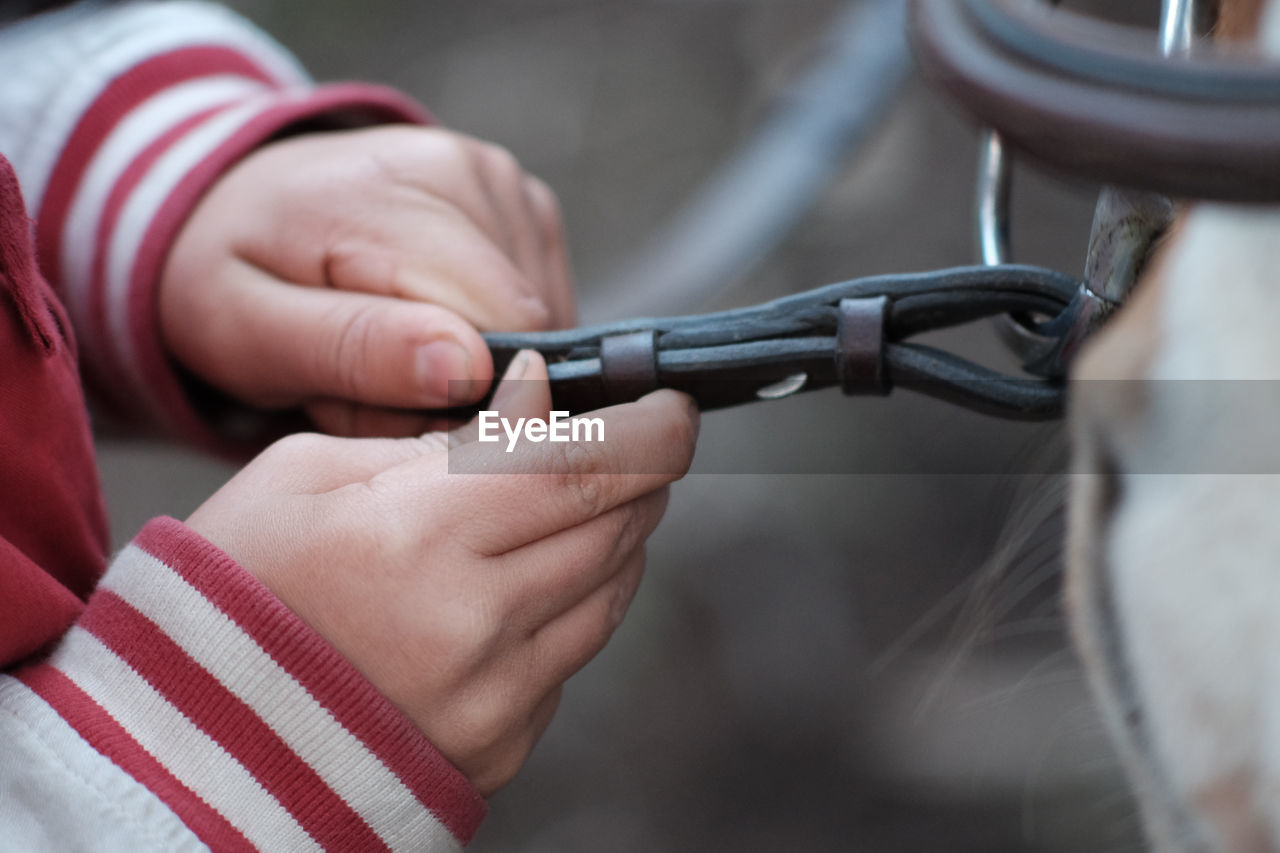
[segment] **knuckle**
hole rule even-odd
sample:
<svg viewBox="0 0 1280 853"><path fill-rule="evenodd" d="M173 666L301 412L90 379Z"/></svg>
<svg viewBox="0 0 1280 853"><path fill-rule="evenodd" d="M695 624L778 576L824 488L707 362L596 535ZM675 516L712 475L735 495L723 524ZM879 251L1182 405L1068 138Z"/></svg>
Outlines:
<svg viewBox="0 0 1280 853"><path fill-rule="evenodd" d="M641 528L640 514L634 502L628 504L613 510L604 516L609 522L604 531L605 540L603 544L607 547L616 547L617 543L624 541L628 541L638 533Z"/></svg>
<svg viewBox="0 0 1280 853"><path fill-rule="evenodd" d="M603 632L604 641L608 640L622 623L634 598L638 583L629 576L621 579L612 592L609 598L608 606L604 615Z"/></svg>
<svg viewBox="0 0 1280 853"><path fill-rule="evenodd" d="M341 282L351 277L350 272L361 265L365 252L365 247L350 239L341 237L334 240L331 246L326 249L325 258L325 281L336 286Z"/></svg>
<svg viewBox="0 0 1280 853"><path fill-rule="evenodd" d="M621 534L627 544L637 545L645 540L654 529L661 518L661 508L655 506L648 495L633 502L634 511L629 514L628 522Z"/></svg>
<svg viewBox="0 0 1280 853"><path fill-rule="evenodd" d="M610 488L609 466L603 452L588 442L570 442L560 445L562 457L561 489L576 506L589 517L598 516L610 506L613 489Z"/></svg>
<svg viewBox="0 0 1280 853"><path fill-rule="evenodd" d="M414 513L406 509L403 492L393 484L378 475L354 485L359 490L360 504L349 509L341 525L347 538L364 543L364 553L370 554L376 565L383 566L402 577L407 571L406 567L418 564L422 553L429 553L438 546L435 532L421 530L416 526ZM401 615L406 624L414 624L415 613L402 611Z"/></svg>
<svg viewBox="0 0 1280 853"><path fill-rule="evenodd" d="M484 166L496 177L509 179L523 174L523 170L518 160L512 152L503 146L485 142L478 145L477 152Z"/></svg>
<svg viewBox="0 0 1280 853"><path fill-rule="evenodd" d="M471 156L477 144L482 144L478 139L461 132L443 127L436 126L424 129L437 139L441 148L448 151L452 155L461 159Z"/></svg>
<svg viewBox="0 0 1280 853"><path fill-rule="evenodd" d="M604 490L600 478L595 476L573 473L566 475L564 485L570 499L586 517L594 517L600 514L605 504Z"/></svg>
<svg viewBox="0 0 1280 853"><path fill-rule="evenodd" d="M647 502L644 497L615 508L601 518L609 521L602 529L600 544L604 555L630 551L645 540L655 525Z"/></svg>
<svg viewBox="0 0 1280 853"><path fill-rule="evenodd" d="M474 166L474 155L463 136L438 128L429 128L389 126L382 129L387 143L367 152L363 168L356 177L358 190L366 190L371 183L414 189L429 196L454 194L463 183L462 176L469 174Z"/></svg>
<svg viewBox="0 0 1280 853"><path fill-rule="evenodd" d="M600 614L600 620L598 625L596 652L603 648L624 620L633 601L644 573L645 561L645 552L643 546L639 546L627 560L622 568L612 580Z"/></svg>
<svg viewBox="0 0 1280 853"><path fill-rule="evenodd" d="M424 171L443 163L458 163L463 155L462 147L455 135L437 128L425 128L390 125L376 129L387 143L368 149L368 164L383 175L398 181L411 182Z"/></svg>
<svg viewBox="0 0 1280 853"><path fill-rule="evenodd" d="M549 330L553 325L553 314L551 309L543 299L538 297L522 297L517 302L519 318L516 322L520 331L542 331Z"/></svg>
<svg viewBox="0 0 1280 853"><path fill-rule="evenodd" d="M528 176L526 180L527 190L544 239L549 244L562 245L564 241L564 233L562 213L558 199L553 190L539 178Z"/></svg>
<svg viewBox="0 0 1280 853"><path fill-rule="evenodd" d="M454 174L473 174L480 163L478 154L473 143L465 137L455 134L448 134L443 140L439 157Z"/></svg>
<svg viewBox="0 0 1280 853"><path fill-rule="evenodd" d="M378 243L378 238L367 234L344 234L333 237L331 246L325 249L323 277L324 285L335 289L368 292L412 297L405 285L405 260L400 253Z"/></svg>
<svg viewBox="0 0 1280 853"><path fill-rule="evenodd" d="M320 433L305 432L288 435L269 445L257 458L257 464L270 468L283 468L287 470L311 465L329 452L333 439Z"/></svg>
<svg viewBox="0 0 1280 853"><path fill-rule="evenodd" d="M625 505L608 511L589 521L581 545L573 551L565 555L564 568L578 578L597 578L599 583L607 583L619 570L617 556L635 547L635 540L631 539L638 528L630 505Z"/></svg>
<svg viewBox="0 0 1280 853"><path fill-rule="evenodd" d="M326 356L322 354L316 368L321 377L329 375L336 384L335 391L342 396L357 397L366 383L375 348L379 339L378 331L380 314L376 306L367 304L352 308L346 305L342 307L342 315L337 322L332 344Z"/></svg>
<svg viewBox="0 0 1280 853"><path fill-rule="evenodd" d="M542 215L560 220L561 213L558 197L546 182L534 175L526 174L525 178L527 190L534 207Z"/></svg>

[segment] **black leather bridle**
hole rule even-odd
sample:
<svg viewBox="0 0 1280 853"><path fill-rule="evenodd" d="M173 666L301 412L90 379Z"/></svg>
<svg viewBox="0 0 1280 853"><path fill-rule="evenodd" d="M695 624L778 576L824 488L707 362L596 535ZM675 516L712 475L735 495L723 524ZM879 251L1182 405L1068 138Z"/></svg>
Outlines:
<svg viewBox="0 0 1280 853"><path fill-rule="evenodd" d="M1159 53L1148 33L1088 19L1041 0L913 0L911 38L924 74L1016 149L1061 170L1137 190L1117 191L1119 213L1111 214L1104 193L1085 280L1044 269L1006 263L858 279L736 310L695 316L632 320L558 332L485 335L499 369L524 347L547 358L555 407L579 412L631 400L662 386L690 393L704 410L787 396L798 391L840 386L847 393L886 394L895 387L908 388L996 416L1027 420L1056 418L1063 412L1065 370L1080 344L1123 298L1172 208L1162 195L1242 201L1280 201L1280 69L1216 52L1178 59ZM1025 374L1007 375L910 339L919 333L994 316L1009 316ZM1124 249L1104 246L1137 210L1149 219Z"/></svg>
<svg viewBox="0 0 1280 853"><path fill-rule="evenodd" d="M841 386L846 393L887 394L894 387L908 388L998 416L1031 420L1054 418L1062 412L1061 384L1055 380L1010 377L933 347L908 340L917 334L1016 311L1052 317L1061 315L1078 290L1079 280L1052 270L1010 264L1002 267L965 267L915 274L876 276L831 285L750 307L710 314L670 318L629 320L596 327L544 333L485 335L500 366L522 348L536 349L546 357L556 406L577 412L631 400L662 386L691 394L704 410L781 397L796 391Z"/></svg>

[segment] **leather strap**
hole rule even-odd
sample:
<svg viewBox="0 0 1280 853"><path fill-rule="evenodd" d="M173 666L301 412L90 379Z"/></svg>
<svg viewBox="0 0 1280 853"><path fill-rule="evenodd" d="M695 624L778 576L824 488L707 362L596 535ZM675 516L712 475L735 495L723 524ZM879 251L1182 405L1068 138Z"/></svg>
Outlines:
<svg viewBox="0 0 1280 853"><path fill-rule="evenodd" d="M600 341L600 359L605 398L610 406L636 400L660 387L657 348L657 332L651 329L604 337Z"/></svg>
<svg viewBox="0 0 1280 853"><path fill-rule="evenodd" d="M555 407L576 413L635 399L659 386L689 393L705 411L786 396L782 389L809 391L838 385L852 393L885 394L895 387L904 387L1007 419L1040 420L1061 416L1064 387L1057 376L1009 376L978 365L957 356L907 339L918 334L1014 311L1052 317L1062 314L1082 287L1079 279L1039 267L1010 265L957 268L854 279L748 307L710 314L627 320L601 326L528 334L486 333L499 372L520 349L535 349L546 358Z"/></svg>
<svg viewBox="0 0 1280 853"><path fill-rule="evenodd" d="M836 340L836 369L843 392L848 395L859 394L888 395L890 388L884 366L884 328L888 312L889 300L885 295L841 300L838 307L839 313Z"/></svg>

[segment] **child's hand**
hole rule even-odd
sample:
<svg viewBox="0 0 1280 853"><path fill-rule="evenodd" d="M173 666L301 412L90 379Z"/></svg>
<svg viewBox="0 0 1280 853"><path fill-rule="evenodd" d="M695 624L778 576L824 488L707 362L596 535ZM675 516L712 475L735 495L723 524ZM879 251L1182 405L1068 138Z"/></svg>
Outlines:
<svg viewBox="0 0 1280 853"><path fill-rule="evenodd" d="M697 410L686 396L661 390L639 401L591 413L605 421L604 441L577 444L523 443L507 455L499 445L464 444L447 451L443 433L408 439L344 439L310 435L291 436L270 448L198 509L187 523L239 561L354 664L486 795L506 783L517 772L555 711L562 683L598 652L621 621L642 575L644 543L666 508L667 484L681 477L691 462L698 426ZM517 357L504 382L493 403L505 418L547 417L550 405L545 365L536 353Z"/></svg>
<svg viewBox="0 0 1280 853"><path fill-rule="evenodd" d="M442 129L390 126L287 138L260 149L224 175L200 203L172 247L161 282L160 309L163 338L174 357L201 379L247 404L269 409L302 406L322 430L341 435L411 435L423 432L429 421L405 410L437 408L466 400L448 400L449 379L472 379L477 396L492 378L491 356L476 330L529 330L572 325L575 310L558 207L552 192L501 149Z"/></svg>

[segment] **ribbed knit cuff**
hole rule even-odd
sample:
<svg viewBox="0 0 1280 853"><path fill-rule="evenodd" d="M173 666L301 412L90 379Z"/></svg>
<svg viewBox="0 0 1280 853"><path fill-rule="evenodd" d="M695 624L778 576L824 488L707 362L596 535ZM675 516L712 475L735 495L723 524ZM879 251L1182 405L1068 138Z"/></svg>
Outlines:
<svg viewBox="0 0 1280 853"><path fill-rule="evenodd" d="M352 127L391 123L424 123L430 119L424 109L394 90L363 84L338 84L313 88L303 82L284 87L254 72L247 59L226 48L191 47L159 56L116 78L80 119L54 169L40 207L37 232L42 268L66 301L79 339L83 375L97 405L118 419L224 451L244 448L199 411L163 345L158 316L158 286L170 247L203 194L237 161L294 125Z"/></svg>
<svg viewBox="0 0 1280 853"><path fill-rule="evenodd" d="M19 673L21 680L51 705L86 741L149 788L213 850L457 850L471 839L486 810L484 799L423 735L342 657L230 557L174 519L156 519L115 560L83 614L47 661Z"/></svg>

